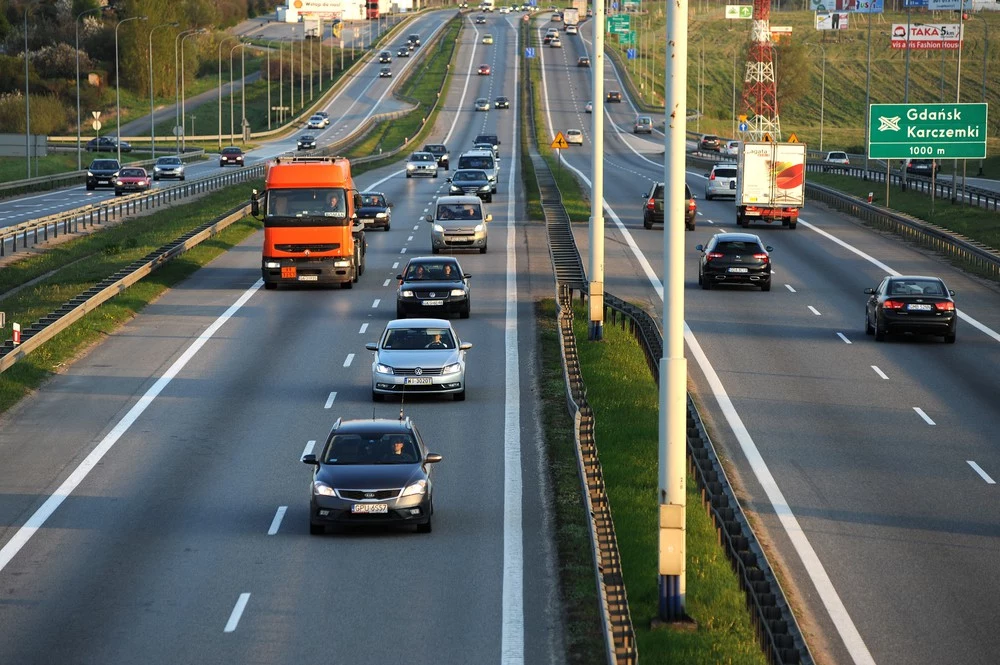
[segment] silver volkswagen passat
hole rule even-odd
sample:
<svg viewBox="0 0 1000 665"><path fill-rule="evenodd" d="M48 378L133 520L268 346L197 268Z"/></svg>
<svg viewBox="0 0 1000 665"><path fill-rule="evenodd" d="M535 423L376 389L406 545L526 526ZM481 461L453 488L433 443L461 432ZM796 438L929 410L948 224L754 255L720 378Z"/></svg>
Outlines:
<svg viewBox="0 0 1000 665"><path fill-rule="evenodd" d="M395 319L388 323L379 341L366 344L366 349L373 351L372 372L372 401L380 401L388 394L417 393L451 394L457 402L465 399L465 355L473 344L461 341L450 322L442 318Z"/></svg>

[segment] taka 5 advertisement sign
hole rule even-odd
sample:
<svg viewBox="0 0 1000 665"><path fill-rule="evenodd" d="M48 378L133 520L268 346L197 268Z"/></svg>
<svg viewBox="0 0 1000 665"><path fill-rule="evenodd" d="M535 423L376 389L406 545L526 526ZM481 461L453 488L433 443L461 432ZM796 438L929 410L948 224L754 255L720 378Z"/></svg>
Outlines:
<svg viewBox="0 0 1000 665"><path fill-rule="evenodd" d="M909 35L909 48L927 50L958 50L961 43L961 26L957 24L911 24ZM892 24L891 47L895 49L907 49L907 24Z"/></svg>

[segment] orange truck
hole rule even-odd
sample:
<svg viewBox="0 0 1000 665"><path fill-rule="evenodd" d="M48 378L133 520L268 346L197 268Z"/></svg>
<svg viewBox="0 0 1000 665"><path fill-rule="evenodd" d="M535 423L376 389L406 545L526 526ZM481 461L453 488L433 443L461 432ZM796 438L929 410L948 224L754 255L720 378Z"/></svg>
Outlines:
<svg viewBox="0 0 1000 665"><path fill-rule="evenodd" d="M251 200L252 215L264 221L264 240L262 256L262 277L266 289L275 289L280 284L340 284L342 288L351 288L364 271L366 247L363 222L359 224L356 211L360 206L360 196L353 183L349 160L342 157L280 157L268 163L263 194L254 189Z"/></svg>

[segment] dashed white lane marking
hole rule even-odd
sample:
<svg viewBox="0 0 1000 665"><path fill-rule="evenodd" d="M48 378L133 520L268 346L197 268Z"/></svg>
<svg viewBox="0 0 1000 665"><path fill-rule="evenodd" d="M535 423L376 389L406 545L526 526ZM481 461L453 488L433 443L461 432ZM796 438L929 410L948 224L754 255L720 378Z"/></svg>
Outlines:
<svg viewBox="0 0 1000 665"><path fill-rule="evenodd" d="M821 314L817 309L812 306L808 306L808 308L814 315L818 316L822 315Z"/></svg>
<svg viewBox="0 0 1000 665"><path fill-rule="evenodd" d="M413 240L413 236L411 235L407 237L407 242L409 242Z"/></svg>
<svg viewBox="0 0 1000 665"><path fill-rule="evenodd" d="M301 455L304 456L312 453L317 440L309 440L306 445Z"/></svg>
<svg viewBox="0 0 1000 665"><path fill-rule="evenodd" d="M871 367L877 375L881 377L884 380L888 380L889 378L878 366L872 365Z"/></svg>
<svg viewBox="0 0 1000 665"><path fill-rule="evenodd" d="M967 462L978 475L988 484L995 484L995 482L976 462L971 460L967 460Z"/></svg>
<svg viewBox="0 0 1000 665"><path fill-rule="evenodd" d="M847 344L852 344L852 342L842 333L838 332L837 335Z"/></svg>
<svg viewBox="0 0 1000 665"><path fill-rule="evenodd" d="M913 410L928 424L933 426L937 424L920 408L918 407L913 407Z"/></svg>
<svg viewBox="0 0 1000 665"><path fill-rule="evenodd" d="M385 287L389 286L390 282L390 279L386 279L383 284L384 288Z"/></svg>
<svg viewBox="0 0 1000 665"><path fill-rule="evenodd" d="M413 230L418 230L419 228L419 224L413 227Z"/></svg>
<svg viewBox="0 0 1000 665"><path fill-rule="evenodd" d="M403 247L400 252L401 254L405 254L406 252L406 247Z"/></svg>
<svg viewBox="0 0 1000 665"><path fill-rule="evenodd" d="M372 308L374 309L378 307L380 303L380 299L376 299L373 301Z"/></svg>
<svg viewBox="0 0 1000 665"><path fill-rule="evenodd" d="M273 519L269 529L267 535L271 536L277 534L284 516L287 510L287 506L279 506Z"/></svg>
<svg viewBox="0 0 1000 665"><path fill-rule="evenodd" d="M394 262L392 266L392 269L395 270L398 268L399 264L398 260L397 262Z"/></svg>
<svg viewBox="0 0 1000 665"><path fill-rule="evenodd" d="M797 292L791 285L787 284L784 285L790 292L795 293Z"/></svg>
<svg viewBox="0 0 1000 665"><path fill-rule="evenodd" d="M324 409L330 409L335 401L337 394L336 390L332 392L330 392L324 406Z"/></svg>
<svg viewBox="0 0 1000 665"><path fill-rule="evenodd" d="M359 330L359 334L363 334L367 331L369 324L367 323L363 323L360 328Z"/></svg>
<svg viewBox="0 0 1000 665"><path fill-rule="evenodd" d="M248 602L249 598L251 594L248 591L240 594L235 606L224 629L224 633L231 633L235 631Z"/></svg>
<svg viewBox="0 0 1000 665"><path fill-rule="evenodd" d="M355 354L351 353L349 354L348 354L344 362L343 367L347 368L351 365L355 356Z"/></svg>

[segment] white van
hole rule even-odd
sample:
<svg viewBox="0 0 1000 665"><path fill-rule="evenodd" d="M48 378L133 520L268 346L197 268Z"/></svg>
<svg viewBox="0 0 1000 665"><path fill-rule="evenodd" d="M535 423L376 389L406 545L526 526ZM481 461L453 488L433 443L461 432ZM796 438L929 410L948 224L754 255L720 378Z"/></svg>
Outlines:
<svg viewBox="0 0 1000 665"><path fill-rule="evenodd" d="M492 193L496 193L500 169L499 162L491 150L474 150L463 153L459 158L457 169L465 169L482 170L486 172L490 180L492 187Z"/></svg>
<svg viewBox="0 0 1000 665"><path fill-rule="evenodd" d="M487 253L488 222L492 221L492 215L486 213L481 199L477 196L460 195L438 197L434 207L434 214L425 216L426 221L431 223L431 239L432 253L437 254L443 249L478 249L480 253Z"/></svg>

